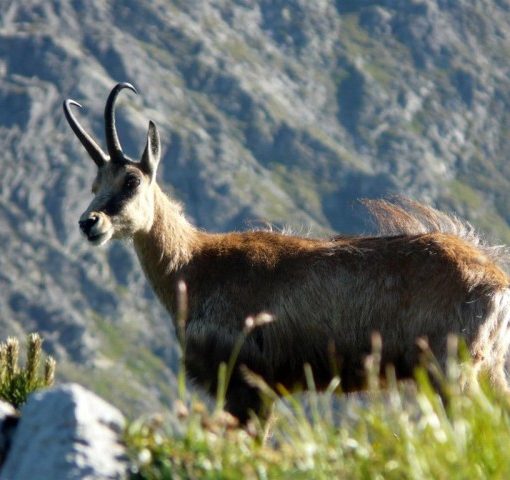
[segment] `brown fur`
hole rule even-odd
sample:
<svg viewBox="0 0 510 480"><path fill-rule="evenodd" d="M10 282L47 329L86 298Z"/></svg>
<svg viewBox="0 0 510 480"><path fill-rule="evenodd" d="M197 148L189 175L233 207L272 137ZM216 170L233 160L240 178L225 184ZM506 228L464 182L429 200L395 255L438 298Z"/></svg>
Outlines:
<svg viewBox="0 0 510 480"><path fill-rule="evenodd" d="M152 231L135 237L135 247L148 278L165 306L176 317L176 284L182 279L189 288L189 316L186 326L186 363L188 373L213 394L216 387L216 373L220 362L227 361L247 318L263 311L274 315L275 321L252 332L241 351L239 362L259 374L273 387L280 383L288 388L303 384L303 363L311 364L318 385L326 385L333 375L335 365L339 365L344 389L349 392L364 386L364 358L370 352L372 331L380 332L383 342L383 364L393 363L400 378L410 377L418 363L419 355L416 339L425 336L441 365L445 365L447 336L454 333L466 340L477 368L487 369L496 384L506 387L502 366L508 344L506 325L508 321L508 277L492 258L494 251L475 245L458 236L438 231L377 237L338 237L328 240L294 237L265 231L221 234L209 234L193 229L161 191L157 191L155 204L159 206ZM248 408L259 408L257 395L237 375L228 394L228 408L244 420ZM387 202L371 204L395 218L401 207ZM440 213L413 202L413 206L431 219ZM419 222L419 215L402 209L400 213L409 215L408 228Z"/></svg>
<svg viewBox="0 0 510 480"><path fill-rule="evenodd" d="M110 159L76 125L76 120L66 111L66 116L99 167L94 199L79 223L91 243L100 244L112 238L131 238L145 273L160 300L173 317L177 318L177 285L182 280L188 287L188 314L185 324L185 361L188 375L214 395L219 364L228 361L245 325L246 318L265 311L275 317L275 321L251 330L243 345L227 393L227 409L245 422L250 410L260 413L261 405L257 391L246 383L238 368L242 363L275 388L280 384L290 389L303 384L303 364L310 364L319 387L327 385L338 367L344 391L352 391L364 387L364 360L370 352L372 332L379 332L382 339L382 365L394 364L398 378L410 378L421 357L416 340L425 337L441 366L445 367L448 335L455 334L465 340L477 370L486 370L495 386L506 389L504 362L509 343L508 324L510 313L508 278L500 265L504 252L481 242L470 226L452 217L409 200L366 202L379 224L380 236L319 239L291 236L266 231L214 234L199 231L187 222L179 206L162 192L155 182L155 171L159 158L159 137L155 126L150 124L147 147L140 163L112 157L123 153L111 148ZM128 188L126 179L138 169L140 177L137 188ZM110 93L108 116L112 117L116 93L125 86L120 85Z"/></svg>

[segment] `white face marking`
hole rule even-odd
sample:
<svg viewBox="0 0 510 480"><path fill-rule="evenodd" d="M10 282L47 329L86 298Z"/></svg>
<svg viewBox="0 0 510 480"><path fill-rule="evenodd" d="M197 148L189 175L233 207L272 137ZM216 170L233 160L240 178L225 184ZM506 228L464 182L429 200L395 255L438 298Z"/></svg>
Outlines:
<svg viewBox="0 0 510 480"><path fill-rule="evenodd" d="M92 189L95 196L90 205L80 218L80 225L84 234L92 245L102 245L112 238L121 239L130 238L139 231L148 231L152 225L153 219L154 197L154 189L153 184L147 176L138 168L132 165L121 165L109 163L100 168Z"/></svg>

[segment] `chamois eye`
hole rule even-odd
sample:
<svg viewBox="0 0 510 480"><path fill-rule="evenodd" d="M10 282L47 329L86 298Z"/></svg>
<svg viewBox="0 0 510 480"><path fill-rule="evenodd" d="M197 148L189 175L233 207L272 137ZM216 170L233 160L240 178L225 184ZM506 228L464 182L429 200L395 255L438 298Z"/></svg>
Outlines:
<svg viewBox="0 0 510 480"><path fill-rule="evenodd" d="M128 175L125 180L125 188L132 190L136 189L140 184L140 179L138 176L134 175Z"/></svg>

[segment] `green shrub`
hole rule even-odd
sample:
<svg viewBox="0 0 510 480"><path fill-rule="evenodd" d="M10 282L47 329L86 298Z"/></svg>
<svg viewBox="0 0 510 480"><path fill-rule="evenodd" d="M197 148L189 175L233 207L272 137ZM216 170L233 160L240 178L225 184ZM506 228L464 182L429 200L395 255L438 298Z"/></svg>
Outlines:
<svg viewBox="0 0 510 480"><path fill-rule="evenodd" d="M45 359L43 371L41 376L42 346L43 339L36 333L32 333L27 337L26 360L24 367L19 367L19 341L15 338L9 337L4 343L0 344L0 398L18 408L25 402L29 394L38 389L53 385L54 379L56 361L50 355Z"/></svg>

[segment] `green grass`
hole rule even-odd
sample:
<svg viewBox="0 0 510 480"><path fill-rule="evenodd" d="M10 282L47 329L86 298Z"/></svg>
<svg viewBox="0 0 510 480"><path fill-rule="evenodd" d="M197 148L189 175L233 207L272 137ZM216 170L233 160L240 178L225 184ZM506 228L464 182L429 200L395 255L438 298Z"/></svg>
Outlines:
<svg viewBox="0 0 510 480"><path fill-rule="evenodd" d="M23 366L19 366L19 359L20 347L18 339L10 336L5 342L0 344L0 399L9 403L17 409L24 404L30 394L39 389L51 386L54 382L55 368L55 360L51 357L47 357L44 361L44 366L42 366L42 361L43 357L42 346L43 340L37 333L33 333L27 336L26 349L26 359Z"/></svg>
<svg viewBox="0 0 510 480"><path fill-rule="evenodd" d="M276 412L265 427L256 420L246 429L236 428L232 418L218 409L210 413L197 401L186 407L181 401L173 405L178 421L170 422L160 417L133 423L127 428L126 441L132 464L132 479L206 478L211 479L333 479L510 479L510 457L507 452L510 439L510 409L508 400L483 387L464 394L458 387L459 369L451 361L449 380L444 383L448 396L447 408L431 387L424 370L417 370L417 388L391 381L389 389L379 390L375 381L363 401L344 398L340 413L334 406L339 397L333 393L339 383L333 383L329 392L321 394L312 392L306 395L306 402L291 395L277 405Z"/></svg>
<svg viewBox="0 0 510 480"><path fill-rule="evenodd" d="M449 191L453 196L464 204L471 209L480 209L483 205L483 199L480 193L476 191L470 186L458 180L452 180L449 185Z"/></svg>
<svg viewBox="0 0 510 480"><path fill-rule="evenodd" d="M506 221L499 213L499 212L485 201L479 190L475 190L472 186L462 179L457 179L447 183L448 193L448 197L443 200L447 208L454 211L460 211L465 210L466 212L463 216L475 225L480 232L484 232L490 238L494 238L493 243L502 242L506 243L510 242L510 230Z"/></svg>
<svg viewBox="0 0 510 480"><path fill-rule="evenodd" d="M283 164L279 163L273 165L272 172L272 179L297 202L300 207L308 211L320 211L321 207L321 203L317 187L317 183L309 173L305 172L300 169L289 167Z"/></svg>
<svg viewBox="0 0 510 480"><path fill-rule="evenodd" d="M340 31L340 36L344 44L348 54L353 57L362 56L366 56L367 50L370 51L373 46L373 43L370 37L359 25L359 16L356 14L347 14L342 16L342 21Z"/></svg>
<svg viewBox="0 0 510 480"><path fill-rule="evenodd" d="M77 382L87 387L116 406L129 418L135 418L148 409L155 409L160 408L161 404L167 404L175 395L175 386L172 382L172 376L168 367L163 360L144 344L139 327L134 321L126 321L119 324L98 315L90 316L94 322L96 337L101 347L102 354L97 356L93 365L79 365L67 362L59 364L60 377L68 381ZM157 394L145 395L146 389L151 389L153 385L158 385Z"/></svg>

